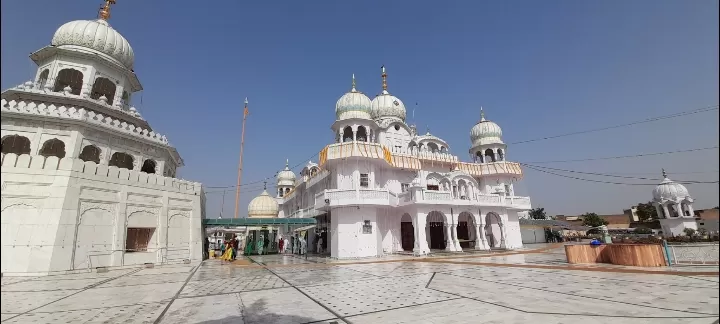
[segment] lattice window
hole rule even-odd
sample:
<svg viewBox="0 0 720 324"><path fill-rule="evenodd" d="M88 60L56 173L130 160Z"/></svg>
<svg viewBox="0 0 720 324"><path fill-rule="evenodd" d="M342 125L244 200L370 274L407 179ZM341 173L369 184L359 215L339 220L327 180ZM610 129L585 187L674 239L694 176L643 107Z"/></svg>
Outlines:
<svg viewBox="0 0 720 324"><path fill-rule="evenodd" d="M126 252L138 252L147 251L148 246L150 243L155 230L155 228L127 228L126 247Z"/></svg>
<svg viewBox="0 0 720 324"><path fill-rule="evenodd" d="M360 187L364 188L368 188L369 186L369 174L360 174Z"/></svg>

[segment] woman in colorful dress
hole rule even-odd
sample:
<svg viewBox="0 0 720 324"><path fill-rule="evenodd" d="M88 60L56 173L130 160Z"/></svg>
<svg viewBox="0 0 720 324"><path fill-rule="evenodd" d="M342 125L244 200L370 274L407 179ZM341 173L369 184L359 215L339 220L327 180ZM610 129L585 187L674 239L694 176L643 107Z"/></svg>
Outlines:
<svg viewBox="0 0 720 324"><path fill-rule="evenodd" d="M228 246L229 242L225 243L226 247L224 254L221 256L221 260L230 262L230 261L234 260L232 259L233 249Z"/></svg>

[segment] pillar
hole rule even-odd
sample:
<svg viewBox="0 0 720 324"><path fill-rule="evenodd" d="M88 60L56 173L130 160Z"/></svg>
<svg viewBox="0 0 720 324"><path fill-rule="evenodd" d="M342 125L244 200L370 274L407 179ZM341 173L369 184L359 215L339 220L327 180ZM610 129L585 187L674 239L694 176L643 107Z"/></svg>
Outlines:
<svg viewBox="0 0 720 324"><path fill-rule="evenodd" d="M457 233L457 224L452 224L451 227L451 232L453 235L453 244L455 248L455 251L461 252L462 251L462 247L461 249L460 245Z"/></svg>
<svg viewBox="0 0 720 324"><path fill-rule="evenodd" d="M666 204L663 203L662 206L665 217L666 218L670 218L671 216L671 215L668 208Z"/></svg>
<svg viewBox="0 0 720 324"><path fill-rule="evenodd" d="M501 235L500 248L505 249L507 248L506 239L506 227L505 222L501 220L501 222L499 223Z"/></svg>
<svg viewBox="0 0 720 324"><path fill-rule="evenodd" d="M445 235L446 247L445 251L455 251L454 245L454 241L452 235L451 225L446 222L444 223Z"/></svg>
<svg viewBox="0 0 720 324"><path fill-rule="evenodd" d="M425 231L426 223L426 215L422 213L416 213L413 217L414 232L415 242L413 252L416 255L423 255L429 253L429 248L427 244L427 239Z"/></svg>

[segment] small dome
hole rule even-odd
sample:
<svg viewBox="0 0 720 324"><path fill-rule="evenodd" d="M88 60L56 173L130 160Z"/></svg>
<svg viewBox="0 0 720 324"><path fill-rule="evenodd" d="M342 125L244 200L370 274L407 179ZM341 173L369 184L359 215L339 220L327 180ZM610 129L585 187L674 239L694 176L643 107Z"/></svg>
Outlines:
<svg viewBox="0 0 720 324"><path fill-rule="evenodd" d="M248 217L255 218L266 218L277 217L279 210L279 205L275 199L270 196L265 189L262 193L251 201L248 206Z"/></svg>
<svg viewBox="0 0 720 324"><path fill-rule="evenodd" d="M103 55L129 69L133 69L134 59L134 53L128 41L119 33L110 26L106 20L100 19L96 20L80 20L68 22L57 29L51 41L51 45L61 48L76 49L80 50L85 49L98 54Z"/></svg>
<svg viewBox="0 0 720 324"><path fill-rule="evenodd" d="M470 138L473 145L498 144L496 143L502 144L502 130L499 125L491 121L486 120L483 113L481 113L481 120L474 126L472 128L470 132Z"/></svg>
<svg viewBox="0 0 720 324"><path fill-rule="evenodd" d="M371 105L371 114L374 119L378 119L386 117L394 117L400 119L401 121L405 121L406 115L406 109L402 101L398 98L392 95L387 91L383 89L383 92L372 100Z"/></svg>
<svg viewBox="0 0 720 324"><path fill-rule="evenodd" d="M688 198L690 198L689 192L685 186L679 183L673 181L669 179L664 171L663 172L664 179L652 192L654 200L658 202L669 201L678 202Z"/></svg>
<svg viewBox="0 0 720 324"><path fill-rule="evenodd" d="M364 94L356 90L354 86L351 90L342 96L337 102L335 111L337 120L341 120L351 118L356 118L371 119L371 100Z"/></svg>
<svg viewBox="0 0 720 324"><path fill-rule="evenodd" d="M296 176L289 167L289 163L290 162L286 161L286 165L284 169L278 173L277 178L277 185L280 186L294 186L296 181Z"/></svg>

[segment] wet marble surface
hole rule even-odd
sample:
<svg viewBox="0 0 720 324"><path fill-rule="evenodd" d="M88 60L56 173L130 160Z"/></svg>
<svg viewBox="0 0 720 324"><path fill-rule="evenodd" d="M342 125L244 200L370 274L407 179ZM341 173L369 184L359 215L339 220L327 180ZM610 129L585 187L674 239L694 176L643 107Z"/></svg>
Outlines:
<svg viewBox="0 0 720 324"><path fill-rule="evenodd" d="M564 255L553 250L548 252L497 256L470 253L442 260L442 256L419 260L410 258L393 258L388 262L333 262L321 257L274 256L253 256L253 265L243 266L209 260L201 264L111 271L107 273L87 273L40 277L2 277L2 323L338 323L577 323L715 323L718 319L720 281L714 276L682 276L654 273L628 273L579 271L564 262ZM565 269L519 268L508 265L563 265ZM682 271L716 271L717 267L683 267ZM617 267L596 265L602 269L612 270ZM472 264L478 262L495 264L491 266Z"/></svg>

